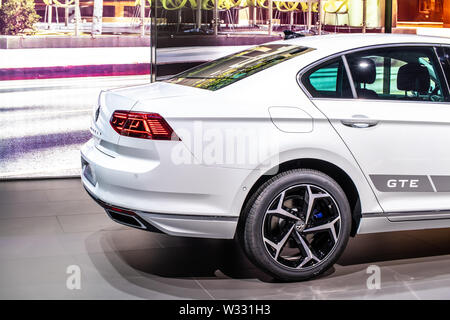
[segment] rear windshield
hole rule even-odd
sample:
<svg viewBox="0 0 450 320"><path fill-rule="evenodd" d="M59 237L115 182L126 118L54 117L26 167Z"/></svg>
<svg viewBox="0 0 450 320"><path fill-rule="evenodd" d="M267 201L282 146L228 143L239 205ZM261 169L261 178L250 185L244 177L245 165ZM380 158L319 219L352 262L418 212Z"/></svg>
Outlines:
<svg viewBox="0 0 450 320"><path fill-rule="evenodd" d="M176 75L169 79L163 81L172 83L215 91L270 67L297 56L305 53L314 49L294 45L282 44L271 44L267 45L262 45L245 50L198 66Z"/></svg>

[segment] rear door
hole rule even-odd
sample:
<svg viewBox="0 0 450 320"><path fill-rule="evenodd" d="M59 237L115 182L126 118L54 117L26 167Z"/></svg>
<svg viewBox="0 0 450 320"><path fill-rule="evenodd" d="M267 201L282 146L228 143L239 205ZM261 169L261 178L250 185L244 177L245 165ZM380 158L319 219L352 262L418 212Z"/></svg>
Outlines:
<svg viewBox="0 0 450 320"><path fill-rule="evenodd" d="M409 212L425 212L450 209L450 110L448 86L434 46L394 46L373 48L347 54L334 61L334 82L330 80L330 62L315 67L302 77L302 82L311 94L313 103L327 116L333 126L347 145L370 183L384 211L388 213ZM321 73L321 69L328 69L328 75Z"/></svg>

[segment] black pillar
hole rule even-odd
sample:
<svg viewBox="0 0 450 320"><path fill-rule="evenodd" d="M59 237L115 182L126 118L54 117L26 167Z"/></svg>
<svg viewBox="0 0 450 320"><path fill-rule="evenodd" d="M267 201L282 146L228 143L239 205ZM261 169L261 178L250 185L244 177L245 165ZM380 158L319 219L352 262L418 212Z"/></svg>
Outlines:
<svg viewBox="0 0 450 320"><path fill-rule="evenodd" d="M392 11L393 0L385 0L385 33L392 33Z"/></svg>
<svg viewBox="0 0 450 320"><path fill-rule="evenodd" d="M157 0L153 1L151 5L150 24L151 22L150 29L150 78L151 82L156 82L157 70L157 31L158 27L157 22L158 15L157 8ZM147 0L140 0L145 1Z"/></svg>

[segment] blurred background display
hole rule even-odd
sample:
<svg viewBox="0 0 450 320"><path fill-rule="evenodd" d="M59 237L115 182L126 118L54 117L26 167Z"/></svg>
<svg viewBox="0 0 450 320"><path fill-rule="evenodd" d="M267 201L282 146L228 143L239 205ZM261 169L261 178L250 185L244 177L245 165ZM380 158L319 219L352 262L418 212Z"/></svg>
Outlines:
<svg viewBox="0 0 450 320"><path fill-rule="evenodd" d="M90 138L89 128L91 116L97 104L97 98L100 91L122 86L145 84L162 80L192 67L253 46L280 39L333 33L382 32L435 34L450 36L450 0L290 0L282 1L260 0L9 0L0 0L0 179L60 176L77 176L80 172L79 147Z"/></svg>

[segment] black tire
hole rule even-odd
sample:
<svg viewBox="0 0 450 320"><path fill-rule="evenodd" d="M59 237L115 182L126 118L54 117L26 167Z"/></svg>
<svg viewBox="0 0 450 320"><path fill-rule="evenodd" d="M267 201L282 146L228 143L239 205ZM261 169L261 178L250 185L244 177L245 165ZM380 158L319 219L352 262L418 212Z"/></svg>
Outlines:
<svg viewBox="0 0 450 320"><path fill-rule="evenodd" d="M294 169L276 175L261 186L249 200L243 212L244 216L243 224L239 236L245 252L250 260L266 273L279 280L286 281L297 281L308 280L321 274L331 267L338 259L346 247L350 234L352 221L349 203L344 192L337 182L327 175L319 171L307 169ZM294 219L282 218L278 215L274 218L273 210L267 211L277 203L287 210L291 210L297 216L302 216L299 208L289 208L284 206L288 192L300 192L302 187L309 191L309 195L305 195L303 207L307 206L309 199L316 197L324 200L313 200L314 206L320 206L324 208L312 218L310 209L309 217L300 221ZM287 230L285 237L281 231L279 236L287 239L279 250L281 241L270 244L277 244L277 247L269 245L265 229L272 233L273 224L272 219L276 219L275 228L281 230L280 223L287 229L291 230L290 237ZM335 222L326 231L316 231L312 237L312 242L302 246L311 234L310 229L315 229L313 223L328 214ZM291 257L281 255L282 250L296 250L295 246L298 246L299 254ZM305 248L309 248L313 259L305 259L307 252ZM320 248L315 255L312 244ZM340 219L334 218L336 214L340 214ZM328 201L325 206L319 201ZM291 260L299 256L298 262ZM323 193L330 197L321 198ZM310 190L318 190L316 195ZM322 227L331 224L325 222ZM327 254L325 249L331 248ZM326 213L328 207L330 213ZM323 259L317 258L323 255ZM303 268L302 263L306 263ZM289 248L285 249L287 244Z"/></svg>

